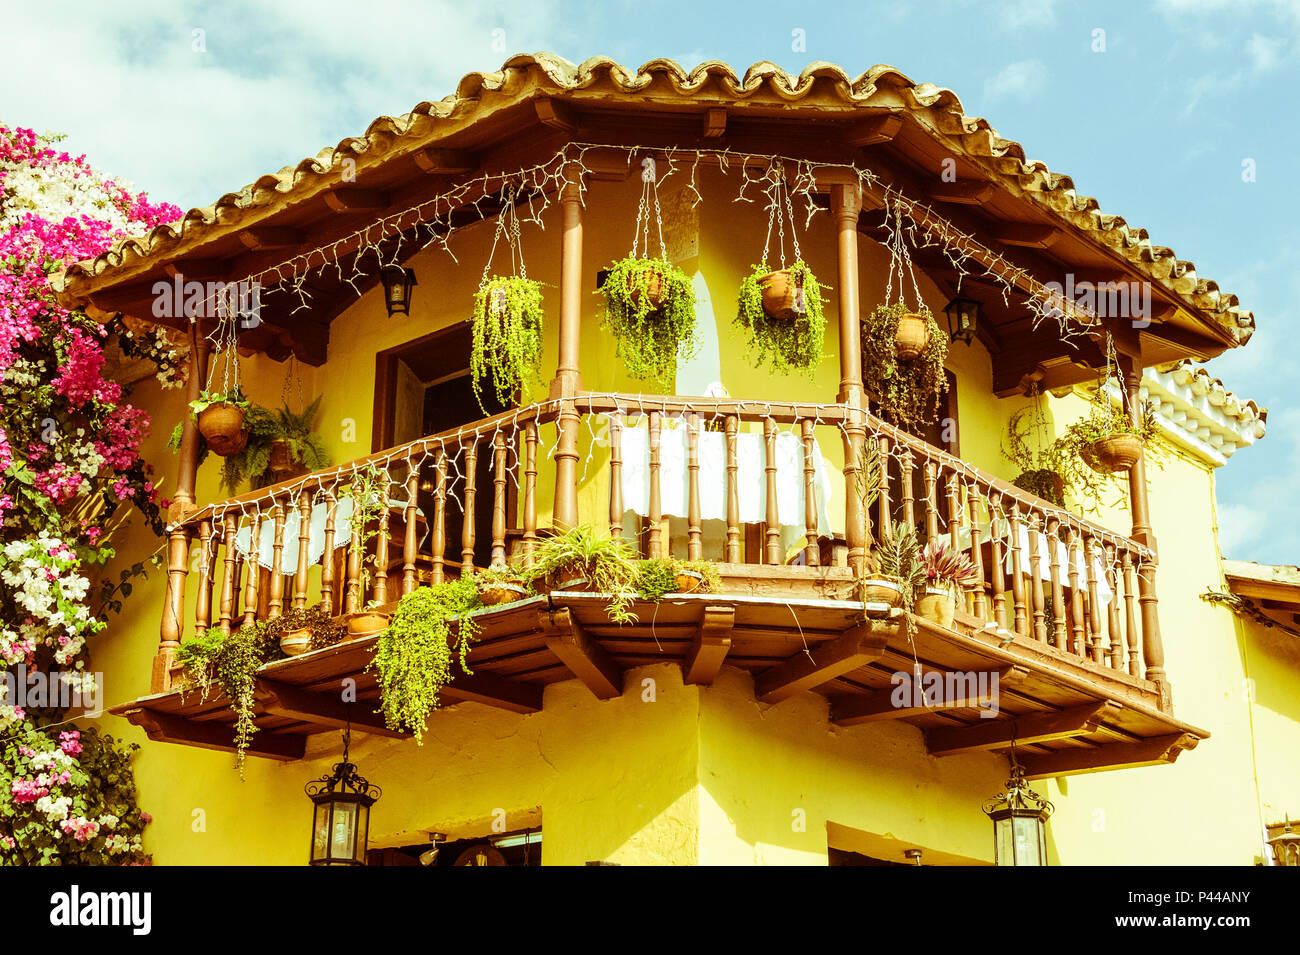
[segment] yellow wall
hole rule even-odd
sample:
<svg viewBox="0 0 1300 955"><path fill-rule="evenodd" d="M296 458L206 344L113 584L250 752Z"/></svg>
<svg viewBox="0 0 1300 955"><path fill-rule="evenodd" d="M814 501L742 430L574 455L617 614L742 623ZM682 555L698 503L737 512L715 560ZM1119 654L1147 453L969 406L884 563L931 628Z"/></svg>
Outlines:
<svg viewBox="0 0 1300 955"><path fill-rule="evenodd" d="M600 704L575 681L547 687L545 711L525 718L470 704L435 714L424 745L357 736L352 753L366 775L385 789L371 823L375 845L416 843L430 827L467 835L484 835L495 810L504 810L509 829L544 818L544 862L757 863L825 864L827 841L922 845L934 860L988 862L992 830L978 805L1005 781L1006 761L993 755L934 759L926 755L919 730L901 723L843 729L827 724L825 699L806 693L772 708L754 702L749 676L726 668L710 690L683 686L676 668L656 667L631 673L623 698ZM1172 766L1078 777L1044 787L1058 807L1050 830L1053 860L1071 864L1169 862L1250 863L1259 850L1258 774L1266 815L1299 814L1300 771L1293 757L1300 737L1300 661L1291 638L1241 625L1198 595L1222 582L1217 558L1212 474L1175 455L1151 475L1153 519L1160 540L1160 615L1177 716L1215 734ZM308 813L302 785L327 771L340 749L333 733L313 738L306 761L281 765L251 757L242 783L228 755L149 741L119 718L105 718L112 732L144 744L135 764L142 806L155 816L145 841L160 863L298 863L307 855ZM324 394L319 430L338 462L369 453L376 353L466 318L491 239L491 222L455 234L456 263L434 248L410 261L419 276L411 318L388 319L377 290L369 293L331 325L328 364L301 372L305 395ZM759 206L710 200L700 207L698 274L711 302L720 348L722 381L733 397L833 402L839 386L836 291L827 292L827 357L812 376L775 377L752 370L732 324L735 289L761 251L766 218ZM154 570L92 649L109 705L145 695L157 639L165 575ZM992 399L989 353L979 343L952 347L949 364L957 375L962 457L1006 479L1016 477L998 451L1007 420L1025 401ZM594 289L595 270L628 251L639 183L598 183L587 193L584 292ZM549 209L545 231L523 227L529 275L547 282L544 375L555 369L560 232L556 206ZM584 294L581 363L586 389L640 391L615 359L612 338L597 331L598 296ZM143 449L172 490L176 465L162 441L184 411L180 395L145 381L132 399L152 413L156 432ZM582 517L602 523L607 512L603 455L583 434ZM803 254L827 285L837 285L833 225L824 214L801 240ZM243 381L252 401L278 405L286 367L257 357L243 362ZM883 297L885 250L863 239L861 274L864 315ZM156 550L158 542L138 525L120 543L126 562ZM1051 417L1061 426L1085 411L1081 399L1049 399ZM199 500L219 500L215 459L201 469ZM538 493L542 524L550 513L550 468L543 467ZM818 437L832 466L842 460L834 431ZM1104 512L1106 524L1127 533L1127 511ZM945 302L923 277L926 301L937 312ZM707 172L705 195L732 192ZM654 679L655 701L644 702L642 679ZM831 518L842 527L842 491ZM1246 677L1254 678L1254 701L1245 698ZM202 810L205 830L197 833L195 811Z"/></svg>

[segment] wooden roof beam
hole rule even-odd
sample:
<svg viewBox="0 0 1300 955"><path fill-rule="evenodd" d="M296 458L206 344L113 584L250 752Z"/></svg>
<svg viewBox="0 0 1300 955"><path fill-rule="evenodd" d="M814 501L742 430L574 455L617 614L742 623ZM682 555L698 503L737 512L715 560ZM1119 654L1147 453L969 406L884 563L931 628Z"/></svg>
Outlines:
<svg viewBox="0 0 1300 955"><path fill-rule="evenodd" d="M731 647L735 612L734 606L705 606L695 637L688 652L683 666L684 682L691 684L711 684L719 671Z"/></svg>
<svg viewBox="0 0 1300 955"><path fill-rule="evenodd" d="M198 721L142 708L123 713L131 723L144 729L151 741L179 743L214 750L233 753L237 751L232 724L209 721ZM305 754L306 737L302 735L277 734L260 732L255 735L247 749L248 754L284 761L300 760Z"/></svg>
<svg viewBox="0 0 1300 955"><path fill-rule="evenodd" d="M992 197L996 190L994 183L969 180L960 180L955 182L940 182L930 188L929 197L932 201L949 204L968 205L980 205Z"/></svg>
<svg viewBox="0 0 1300 955"><path fill-rule="evenodd" d="M1008 222L994 227L991 231L994 238L1002 244L1033 249L1048 249L1064 236L1062 230L1053 225L1017 222Z"/></svg>
<svg viewBox="0 0 1300 955"><path fill-rule="evenodd" d="M988 720L972 725L934 728L925 733L928 754L938 757L1005 748L1015 745L1029 745L1095 733L1103 719L1112 718L1122 707L1111 700L1097 704L1087 704L1058 711L1019 716L1009 720Z"/></svg>
<svg viewBox="0 0 1300 955"><path fill-rule="evenodd" d="M274 680L259 677L256 688L257 698L265 710L269 714L329 728L343 728L349 725L367 733L395 738L406 738L408 734L388 727L382 718L371 712L368 706L345 703L339 695L319 693Z"/></svg>
<svg viewBox="0 0 1300 955"><path fill-rule="evenodd" d="M478 169L479 161L475 154L466 150L439 148L426 148L412 153L412 159L418 168L430 175L452 175L468 173Z"/></svg>
<svg viewBox="0 0 1300 955"><path fill-rule="evenodd" d="M611 699L622 695L624 672L599 643L590 638L568 608L560 608L552 612L539 613L539 625L545 635L547 645L576 678L583 682L599 699Z"/></svg>
<svg viewBox="0 0 1300 955"><path fill-rule="evenodd" d="M253 251L273 251L300 248L305 242L305 235L301 230L288 227L266 226L264 227L251 227L241 230L238 234L241 241L246 248Z"/></svg>
<svg viewBox="0 0 1300 955"><path fill-rule="evenodd" d="M992 701L992 693L980 693L979 686L1007 688L1021 684L1030 673L1027 669L1020 667L1006 667L986 674L971 674L972 678L964 683L971 692L920 706L899 706L896 701L897 687L865 694L837 695L831 699L831 721L839 725L849 726L866 723L908 718L924 714L971 708L987 708Z"/></svg>
<svg viewBox="0 0 1300 955"><path fill-rule="evenodd" d="M1071 748L1043 754L1021 754L1018 759L1025 772L1025 778L1031 780L1109 770L1135 768L1174 762L1182 751L1194 749L1199 741L1196 736L1188 733L1177 733L1130 743L1113 743L1091 748Z"/></svg>
<svg viewBox="0 0 1300 955"><path fill-rule="evenodd" d="M541 712L544 692L539 685L506 678L480 670L471 675L462 674L443 688L440 695L447 700L458 702L473 702L523 714Z"/></svg>
<svg viewBox="0 0 1300 955"><path fill-rule="evenodd" d="M840 637L825 643L810 651L800 651L782 663L757 674L755 678L755 695L763 703L775 703L825 683L877 660L883 655L887 641L887 632L884 626L867 621L845 631Z"/></svg>
<svg viewBox="0 0 1300 955"><path fill-rule="evenodd" d="M702 128L702 136L707 139L718 138L725 134L727 122L727 110L723 107L710 107L703 113Z"/></svg>
<svg viewBox="0 0 1300 955"><path fill-rule="evenodd" d="M538 119L545 126L567 132L573 132L578 126L575 112L570 104L550 97L540 97L533 101L535 112Z"/></svg>
<svg viewBox="0 0 1300 955"><path fill-rule="evenodd" d="M389 194L383 191L349 186L344 188L333 188L323 194L325 203L333 212L346 213L377 212L386 209L390 202Z"/></svg>
<svg viewBox="0 0 1300 955"><path fill-rule="evenodd" d="M858 121L849 126L844 135L844 141L850 145L861 148L887 143L893 140L901 129L903 120L901 113L886 113Z"/></svg>

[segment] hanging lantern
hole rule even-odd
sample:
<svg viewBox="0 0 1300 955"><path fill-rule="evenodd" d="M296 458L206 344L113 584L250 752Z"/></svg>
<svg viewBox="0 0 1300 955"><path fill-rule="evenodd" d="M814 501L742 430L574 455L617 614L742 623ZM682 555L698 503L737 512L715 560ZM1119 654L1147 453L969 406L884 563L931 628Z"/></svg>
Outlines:
<svg viewBox="0 0 1300 955"><path fill-rule="evenodd" d="M369 814L370 808L381 794L381 790L361 777L348 759L350 727L344 733L343 760L334 766L333 772L307 784L305 790L314 807L310 865L366 865Z"/></svg>
<svg viewBox="0 0 1300 955"><path fill-rule="evenodd" d="M396 266L388 266L381 269L380 276L383 284L387 313L389 317L399 314L409 315L409 311L413 287L418 284L413 269Z"/></svg>
<svg viewBox="0 0 1300 955"><path fill-rule="evenodd" d="M959 297L951 300L944 308L951 340L955 342L959 340L970 346L975 335L981 310L981 304L974 300Z"/></svg>
<svg viewBox="0 0 1300 955"><path fill-rule="evenodd" d="M1271 837L1267 841L1273 852L1274 864L1278 866L1300 867L1300 832L1294 831L1293 824L1288 816L1281 831Z"/></svg>
<svg viewBox="0 0 1300 955"><path fill-rule="evenodd" d="M984 803L983 810L994 822L995 865L1047 866L1046 839L1046 821L1054 809L1051 803L1032 789L1024 778L1023 770L1012 758L1012 779L1007 781L1005 791Z"/></svg>

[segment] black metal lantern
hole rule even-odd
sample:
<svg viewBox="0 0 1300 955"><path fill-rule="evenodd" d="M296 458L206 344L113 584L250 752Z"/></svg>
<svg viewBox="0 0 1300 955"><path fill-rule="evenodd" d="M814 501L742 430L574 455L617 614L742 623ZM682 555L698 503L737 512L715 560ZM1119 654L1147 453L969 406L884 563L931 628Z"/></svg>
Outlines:
<svg viewBox="0 0 1300 955"><path fill-rule="evenodd" d="M975 335L981 311L981 304L974 300L959 297L951 300L944 308L950 334L951 342L962 341L967 345L971 344Z"/></svg>
<svg viewBox="0 0 1300 955"><path fill-rule="evenodd" d="M370 806L382 795L380 788L369 783L356 772L356 768L348 759L350 727L345 731L343 760L334 766L333 772L307 784L305 790L314 805L310 865L366 865Z"/></svg>
<svg viewBox="0 0 1300 955"><path fill-rule="evenodd" d="M380 276L383 284L386 309L389 317L399 314L409 315L409 311L413 287L418 284L413 269L396 266L388 266L381 269Z"/></svg>
<svg viewBox="0 0 1300 955"><path fill-rule="evenodd" d="M1048 800L1033 790L1025 779L1023 770L1012 758L1012 778L1007 781L1005 791L984 803L983 810L994 822L995 865L1047 866L1046 839L1046 821L1055 808Z"/></svg>

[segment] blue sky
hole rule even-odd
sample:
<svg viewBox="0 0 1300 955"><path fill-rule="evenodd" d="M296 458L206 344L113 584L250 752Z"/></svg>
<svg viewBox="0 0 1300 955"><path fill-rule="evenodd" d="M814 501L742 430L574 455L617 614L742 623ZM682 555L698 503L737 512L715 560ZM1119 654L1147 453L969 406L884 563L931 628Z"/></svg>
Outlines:
<svg viewBox="0 0 1300 955"><path fill-rule="evenodd" d="M0 121L67 133L70 150L87 153L94 164L188 209L365 129L370 119L450 94L462 73L497 68L509 53L548 50L577 61L601 52L631 66L666 55L689 67L707 59L723 59L739 70L760 59L796 72L815 59L838 63L853 75L877 63L890 63L913 79L953 88L969 114L986 116L1002 135L1022 143L1028 155L1073 178L1079 190L1173 249L1255 312L1259 329L1250 345L1209 365L1232 390L1270 408L1269 435L1218 470L1220 527L1228 557L1300 564L1300 365L1292 339L1300 314L1300 187L1295 92L1300 86L1300 0L1165 0L1072 4L1048 0L990 3L956 0L922 3L561 3L554 0L401 3L394 0L191 3L145 0L127 5L96 3L27 4L5 13L6 59L0 70ZM1242 181L1245 159L1254 160L1255 182ZM1105 52L1093 51L1098 30L1104 31Z"/></svg>

